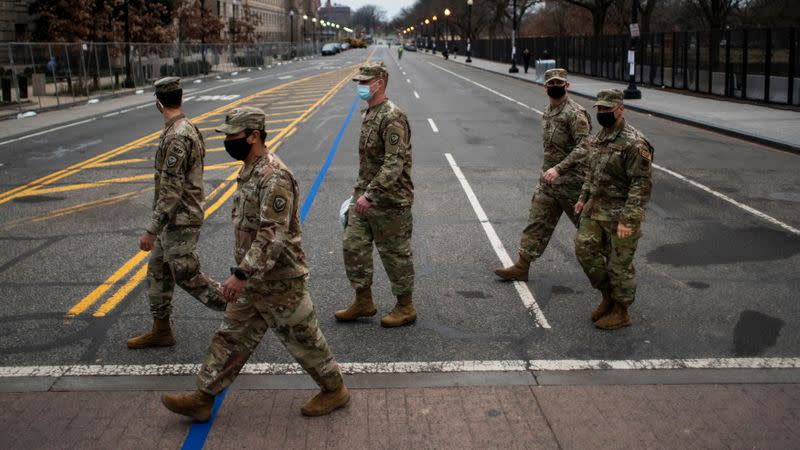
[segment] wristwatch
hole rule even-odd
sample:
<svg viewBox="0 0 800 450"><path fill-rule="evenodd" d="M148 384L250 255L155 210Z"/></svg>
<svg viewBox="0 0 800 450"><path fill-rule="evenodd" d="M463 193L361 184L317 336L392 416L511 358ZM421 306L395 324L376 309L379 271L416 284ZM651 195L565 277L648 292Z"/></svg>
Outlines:
<svg viewBox="0 0 800 450"><path fill-rule="evenodd" d="M245 281L248 279L247 274L239 268L237 267L231 267L230 269L231 275L235 276L238 280Z"/></svg>

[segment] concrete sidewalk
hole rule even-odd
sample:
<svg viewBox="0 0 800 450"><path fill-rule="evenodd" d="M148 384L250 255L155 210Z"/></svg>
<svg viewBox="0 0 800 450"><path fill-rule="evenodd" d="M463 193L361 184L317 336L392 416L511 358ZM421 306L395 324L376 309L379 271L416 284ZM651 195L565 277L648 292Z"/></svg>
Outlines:
<svg viewBox="0 0 800 450"><path fill-rule="evenodd" d="M353 396L349 406L326 417L304 418L298 408L315 393L304 376L242 376L225 398L205 440L205 448L415 448L746 448L796 448L800 443L800 384L654 384L620 385L585 382L592 377L583 376L584 383L543 385L526 381L522 374L394 374L390 375L353 375L346 378ZM163 391L191 389L192 376L180 377L107 377L100 382L82 376L42 392L8 392L0 394L0 447L20 449L45 448L180 448L190 430L191 422L166 410L158 400Z"/></svg>
<svg viewBox="0 0 800 450"><path fill-rule="evenodd" d="M791 110L684 94L655 88L638 86L642 93L642 100L625 100L627 108L686 123L785 150L800 153L800 112ZM570 91L574 94L594 99L598 91L612 88L624 90L628 84L618 82L575 75L570 75ZM517 74L507 73L510 65L472 57L472 64L467 64L464 57L459 55L457 59L449 59L451 63L461 64L531 82L536 84L536 73L532 66L526 75L521 64ZM420 54L446 64L441 56L423 53Z"/></svg>

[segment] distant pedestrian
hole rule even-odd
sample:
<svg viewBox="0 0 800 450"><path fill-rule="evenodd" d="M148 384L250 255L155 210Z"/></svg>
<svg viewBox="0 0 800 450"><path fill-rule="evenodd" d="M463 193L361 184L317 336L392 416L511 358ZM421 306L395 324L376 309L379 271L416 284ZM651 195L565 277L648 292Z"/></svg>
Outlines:
<svg viewBox="0 0 800 450"><path fill-rule="evenodd" d="M55 76L57 65L56 58L53 56L51 56L46 66L47 71L52 75Z"/></svg>
<svg viewBox="0 0 800 450"><path fill-rule="evenodd" d="M522 57L524 66L524 73L528 73L529 68L530 64L531 56L530 52L528 48L525 48L522 53Z"/></svg>

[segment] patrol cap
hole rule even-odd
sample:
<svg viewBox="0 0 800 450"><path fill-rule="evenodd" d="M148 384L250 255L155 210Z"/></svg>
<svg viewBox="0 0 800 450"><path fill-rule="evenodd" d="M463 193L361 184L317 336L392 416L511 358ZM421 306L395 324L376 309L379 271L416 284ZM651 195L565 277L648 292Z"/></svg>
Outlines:
<svg viewBox="0 0 800 450"><path fill-rule="evenodd" d="M360 69L359 74L355 76L352 80L357 82L364 81L368 81L374 78L388 79L388 73L385 64L382 62L377 62L375 63L371 63L361 66Z"/></svg>
<svg viewBox="0 0 800 450"><path fill-rule="evenodd" d="M617 89L610 89L608 90L601 90L597 95L597 99L594 105L596 107L604 107L613 108L623 104L623 92Z"/></svg>
<svg viewBox="0 0 800 450"><path fill-rule="evenodd" d="M181 79L178 77L165 77L158 80L154 83L155 90L155 94L162 94L164 93L182 90Z"/></svg>
<svg viewBox="0 0 800 450"><path fill-rule="evenodd" d="M552 80L558 80L562 81L567 82L567 70L560 68L556 68L554 69L550 69L545 72L544 77L544 82L546 83Z"/></svg>
<svg viewBox="0 0 800 450"><path fill-rule="evenodd" d="M256 130L265 130L265 112L259 108L242 106L234 109L228 112L225 118L225 123L217 127L215 131L229 135L236 134L247 129Z"/></svg>

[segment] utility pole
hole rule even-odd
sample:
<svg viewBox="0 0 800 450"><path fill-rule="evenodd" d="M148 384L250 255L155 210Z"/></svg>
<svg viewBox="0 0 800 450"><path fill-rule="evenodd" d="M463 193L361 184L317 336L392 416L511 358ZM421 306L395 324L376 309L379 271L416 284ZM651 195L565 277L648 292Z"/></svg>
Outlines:
<svg viewBox="0 0 800 450"><path fill-rule="evenodd" d="M509 73L518 73L519 71L516 65L516 43L517 21L517 15L516 0L514 0L513 3L512 36L511 43L512 47L511 52L512 65L509 69Z"/></svg>
<svg viewBox="0 0 800 450"><path fill-rule="evenodd" d="M130 43L131 39L130 34L130 0L125 0L125 55L126 77L122 86L126 88L134 88L134 83L132 76L131 63L130 59L131 55L131 47Z"/></svg>
<svg viewBox="0 0 800 450"><path fill-rule="evenodd" d="M472 27L472 14L473 0L467 0L468 10L468 26L467 35L466 52L467 56L466 63L472 63L471 54L471 49Z"/></svg>

